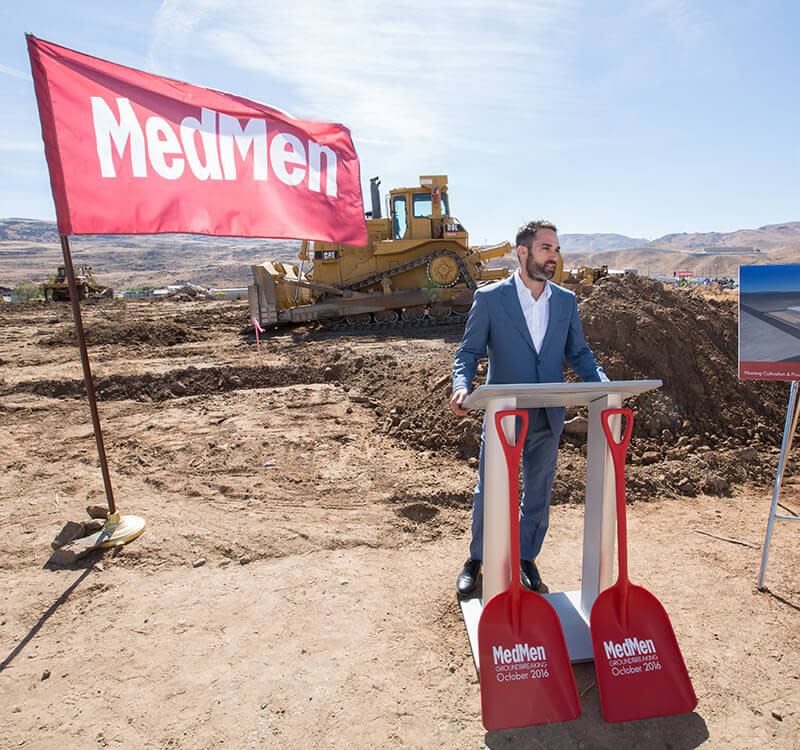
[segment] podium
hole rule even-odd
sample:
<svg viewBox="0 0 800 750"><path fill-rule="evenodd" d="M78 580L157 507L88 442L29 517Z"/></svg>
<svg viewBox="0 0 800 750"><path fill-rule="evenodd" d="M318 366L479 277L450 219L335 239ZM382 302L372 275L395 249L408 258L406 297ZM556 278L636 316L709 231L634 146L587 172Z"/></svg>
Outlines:
<svg viewBox="0 0 800 750"><path fill-rule="evenodd" d="M601 411L620 407L624 399L661 387L661 380L634 381L490 385L479 387L464 400L464 409L485 409L483 579L482 598L463 599L460 603L476 668L480 668L478 656L477 628L483 604L496 594L506 590L510 581L509 489L507 468L501 444L494 428L494 416L497 411L526 408L588 406L588 422L584 529L580 590L544 594L559 615L571 662L591 661L593 657L589 625L591 609L598 594L613 583L614 558L616 534L616 507L613 463L601 424ZM621 418L611 417L610 426L618 439Z"/></svg>

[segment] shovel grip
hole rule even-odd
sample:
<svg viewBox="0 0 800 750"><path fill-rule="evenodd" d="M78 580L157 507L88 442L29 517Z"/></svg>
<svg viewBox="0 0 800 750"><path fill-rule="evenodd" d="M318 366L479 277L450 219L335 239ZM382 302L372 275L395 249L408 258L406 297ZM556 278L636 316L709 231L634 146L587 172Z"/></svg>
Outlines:
<svg viewBox="0 0 800 750"><path fill-rule="evenodd" d="M632 410L625 408L612 408L601 411L601 420L603 429L607 439L608 444L615 462L621 458L624 466L625 458L630 442L633 424L633 415ZM626 424L624 434L619 442L616 441L610 427L609 418L614 415L624 415L626 418Z"/></svg>
<svg viewBox="0 0 800 750"><path fill-rule="evenodd" d="M495 413L495 422L497 433L505 455L508 468L518 470L521 454L528 425L528 414L526 410L504 410ZM510 416L520 417L522 421L520 433L514 444L509 444L502 426L502 420Z"/></svg>
<svg viewBox="0 0 800 750"><path fill-rule="evenodd" d="M626 455L630 442L633 424L633 414L631 410L626 408L612 408L601 411L601 419L602 425L612 457L615 474L618 550L619 581L624 585L628 585L627 536L625 480L625 465ZM626 417L626 422L624 434L618 443L614 437L609 422L610 417L616 415L622 415Z"/></svg>
<svg viewBox="0 0 800 750"><path fill-rule="evenodd" d="M520 585L520 553L518 476L520 459L528 426L528 414L526 410L504 410L495 413L495 423L497 434L505 456L508 472L509 494L510 567L512 597L518 597ZM508 442L502 426L502 420L506 417L513 417L521 418L521 429L513 445Z"/></svg>

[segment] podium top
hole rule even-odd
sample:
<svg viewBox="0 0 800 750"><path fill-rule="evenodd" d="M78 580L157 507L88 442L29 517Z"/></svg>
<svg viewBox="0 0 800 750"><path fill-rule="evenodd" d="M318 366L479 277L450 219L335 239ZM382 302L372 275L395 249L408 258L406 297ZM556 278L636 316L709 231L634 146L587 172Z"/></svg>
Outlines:
<svg viewBox="0 0 800 750"><path fill-rule="evenodd" d="M625 399L663 386L661 380L641 380L637 381L519 384L484 385L469 394L461 406L467 409L485 409L490 401L497 399L516 399L516 408L559 407L587 405L591 402L609 395L618 395Z"/></svg>

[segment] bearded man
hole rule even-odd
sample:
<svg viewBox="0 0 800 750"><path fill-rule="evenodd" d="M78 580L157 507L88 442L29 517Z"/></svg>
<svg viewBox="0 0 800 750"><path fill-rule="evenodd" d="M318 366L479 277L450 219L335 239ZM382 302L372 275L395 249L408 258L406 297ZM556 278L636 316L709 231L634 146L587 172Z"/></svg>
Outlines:
<svg viewBox="0 0 800 750"><path fill-rule="evenodd" d="M476 291L462 341L454 359L451 407L458 416L468 414L461 405L468 394L480 359L488 353L487 384L542 383L563 382L563 362L567 363L585 381L609 381L585 340L580 321L575 294L550 282L555 272L560 250L555 224L542 220L529 222L518 231L515 244L520 267L512 276ZM537 589L542 581L535 560L541 549L548 526L551 492L565 412L563 407L529 409L529 423L522 454L522 465L524 488L520 508L520 561L521 583L529 590ZM470 554L457 579L457 593L465 597L475 588L483 554L483 504L485 435L487 426L484 422L479 461L478 481L474 491Z"/></svg>

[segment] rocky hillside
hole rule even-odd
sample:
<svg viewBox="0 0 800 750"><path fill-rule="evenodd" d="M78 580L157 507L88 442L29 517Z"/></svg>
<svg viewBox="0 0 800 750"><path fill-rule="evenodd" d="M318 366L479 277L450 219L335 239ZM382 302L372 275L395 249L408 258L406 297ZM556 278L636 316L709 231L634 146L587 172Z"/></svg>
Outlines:
<svg viewBox="0 0 800 750"><path fill-rule="evenodd" d="M70 244L74 263L91 265L98 281L122 289L143 284L155 286L187 281L211 287L229 287L246 286L253 282L249 266L268 260L296 262L300 245L299 241L208 237L196 235L104 235L71 237ZM2 219L0 223L0 286L11 287L22 281L42 281L64 262L55 223L25 219Z"/></svg>

